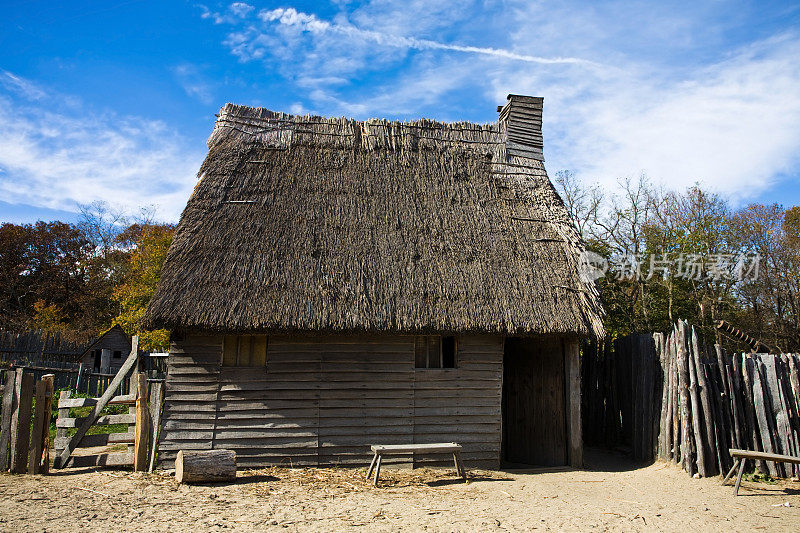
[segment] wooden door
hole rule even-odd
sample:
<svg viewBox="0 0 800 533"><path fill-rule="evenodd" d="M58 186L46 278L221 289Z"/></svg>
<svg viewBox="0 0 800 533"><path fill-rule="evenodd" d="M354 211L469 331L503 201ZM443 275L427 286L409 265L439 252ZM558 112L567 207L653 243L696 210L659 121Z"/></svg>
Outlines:
<svg viewBox="0 0 800 533"><path fill-rule="evenodd" d="M504 358L503 415L503 438L504 460L509 463L515 463L546 466L567 465L567 453L565 394L565 378L563 348L560 339L512 338L506 340Z"/></svg>

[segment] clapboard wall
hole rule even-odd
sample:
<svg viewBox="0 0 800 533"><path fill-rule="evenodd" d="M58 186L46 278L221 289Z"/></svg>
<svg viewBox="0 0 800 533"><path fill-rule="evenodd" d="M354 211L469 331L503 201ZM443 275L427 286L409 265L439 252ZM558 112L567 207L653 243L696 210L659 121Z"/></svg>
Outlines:
<svg viewBox="0 0 800 533"><path fill-rule="evenodd" d="M171 342L159 460L160 467L170 468L179 449L226 448L236 450L240 467L274 464L363 464L370 458L369 443L393 444L456 441L464 446L463 458L472 465L497 468L500 462L503 337L496 335L464 335L458 337L457 369L414 369L414 337L409 335L269 335L266 367L257 368L221 368L222 335L194 335ZM430 460L421 456L418 463Z"/></svg>

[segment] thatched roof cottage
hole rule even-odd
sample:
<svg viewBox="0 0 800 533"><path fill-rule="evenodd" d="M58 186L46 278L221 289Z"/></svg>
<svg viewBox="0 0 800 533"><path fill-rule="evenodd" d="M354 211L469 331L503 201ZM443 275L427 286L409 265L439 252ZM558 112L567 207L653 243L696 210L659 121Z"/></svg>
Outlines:
<svg viewBox="0 0 800 533"><path fill-rule="evenodd" d="M503 461L546 465L581 464L578 338L602 335L601 309L595 290L579 278L580 237L545 171L542 154L541 98L510 95L495 124L398 122L293 115L230 104L224 105L208 142L209 153L200 170L198 183L183 213L158 286L144 318L146 326L172 329L162 436L159 447L161 464L168 465L180 449L234 448L240 465L259 465L290 460L295 464L362 463L368 459L369 444L461 442L467 464L496 467Z"/></svg>

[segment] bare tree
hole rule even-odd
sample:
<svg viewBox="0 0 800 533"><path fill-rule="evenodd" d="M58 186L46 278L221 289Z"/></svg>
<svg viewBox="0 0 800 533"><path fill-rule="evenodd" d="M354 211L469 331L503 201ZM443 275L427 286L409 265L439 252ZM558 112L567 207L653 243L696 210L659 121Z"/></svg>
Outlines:
<svg viewBox="0 0 800 533"><path fill-rule="evenodd" d="M592 234L591 230L597 219L598 213L603 201L602 191L596 186L586 187L578 180L573 172L568 170L562 170L555 173L555 185L568 210L570 215L584 239L590 238Z"/></svg>

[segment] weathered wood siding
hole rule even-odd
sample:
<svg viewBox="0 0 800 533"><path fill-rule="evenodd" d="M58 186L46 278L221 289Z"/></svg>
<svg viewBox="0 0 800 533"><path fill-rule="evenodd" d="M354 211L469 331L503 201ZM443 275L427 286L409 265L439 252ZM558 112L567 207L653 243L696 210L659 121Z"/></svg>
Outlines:
<svg viewBox="0 0 800 533"><path fill-rule="evenodd" d="M480 335L458 337L457 369L414 369L414 336L302 336L270 335L265 368L221 368L222 336L192 335L171 344L162 436L159 447L161 467L170 467L179 449L227 448L236 450L240 467L277 463L296 464L363 464L370 458L369 443L395 444L455 441L464 445L463 459L473 466L498 467L500 458L503 337Z"/></svg>

